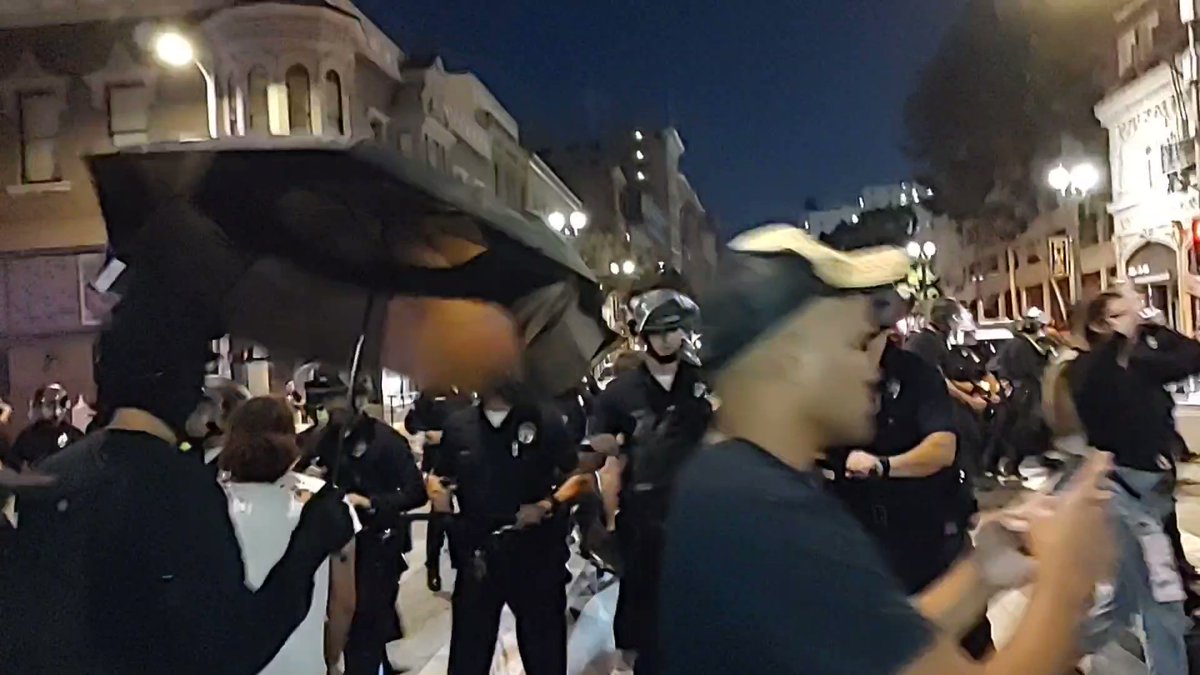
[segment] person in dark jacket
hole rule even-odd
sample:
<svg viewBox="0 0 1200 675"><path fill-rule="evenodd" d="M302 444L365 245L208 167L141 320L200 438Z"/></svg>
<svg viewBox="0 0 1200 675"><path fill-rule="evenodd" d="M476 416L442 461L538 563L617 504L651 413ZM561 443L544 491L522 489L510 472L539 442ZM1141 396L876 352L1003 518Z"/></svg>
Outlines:
<svg viewBox="0 0 1200 675"><path fill-rule="evenodd" d="M328 422L304 431L299 441L307 456L308 470L334 482L345 491L363 526L356 539L356 607L345 652L345 675L376 675L381 665L391 670L385 645L404 636L396 606L400 578L407 567L404 556L412 547L409 521L402 519L403 514L428 502L425 483L406 438L388 425L350 407L350 389L333 370L321 369L305 387L309 403L328 411ZM364 403L369 391L362 383L353 392Z"/></svg>
<svg viewBox="0 0 1200 675"><path fill-rule="evenodd" d="M420 469L428 477L437 465L447 419L456 411L470 405L470 397L451 391L446 396L433 392L421 392L404 421L406 431L412 435L423 434L424 440ZM431 592L439 592L442 588L441 565L441 552L446 542L446 523L441 520L432 520L428 522L426 538L426 556L427 586Z"/></svg>
<svg viewBox="0 0 1200 675"><path fill-rule="evenodd" d="M584 462L588 471L599 468L606 456L619 456L625 464L621 475L620 506L615 527L621 551L622 575L614 626L617 648L636 654L635 674L652 675L661 671L657 637L658 598L668 499L675 476L702 439L713 413L713 400L698 367L684 357L685 336L699 318L699 309L687 295L665 289L654 289L634 298L635 332L646 345L646 357L637 368L617 376L597 399L588 427L589 439L585 448L595 452Z"/></svg>
<svg viewBox="0 0 1200 675"><path fill-rule="evenodd" d="M6 633L0 643L0 669L7 673L103 673L107 675L139 675L147 673L253 675L262 670L309 611L315 570L354 536L351 519L335 489L323 490L307 502L287 550L257 592L245 586L243 563L224 492L204 466L179 450L185 419L199 402L209 339L218 332L215 322L146 278L146 285L132 288L100 338L96 368L99 402L112 413L108 427L47 458L38 468L55 479L51 486L18 488L19 525L15 543L0 568L0 623Z"/></svg>
<svg viewBox="0 0 1200 675"><path fill-rule="evenodd" d="M13 444L10 452L15 469L25 469L35 467L46 459L83 437L83 433L70 423L70 395L61 385L51 384L37 389L30 403L29 417L31 424L19 434Z"/></svg>
<svg viewBox="0 0 1200 675"><path fill-rule="evenodd" d="M1002 347L995 360L997 375L1010 384L1011 392L1005 405L1004 420L997 431L1001 441L994 446L995 454L988 458L989 467L1002 477L1020 479L1019 465L1027 457L1039 457L1049 466L1044 454L1050 447L1050 432L1041 414L1042 377L1052 355L1049 343L1044 338L1044 319L1040 313L1031 311L1022 321L1016 336Z"/></svg>

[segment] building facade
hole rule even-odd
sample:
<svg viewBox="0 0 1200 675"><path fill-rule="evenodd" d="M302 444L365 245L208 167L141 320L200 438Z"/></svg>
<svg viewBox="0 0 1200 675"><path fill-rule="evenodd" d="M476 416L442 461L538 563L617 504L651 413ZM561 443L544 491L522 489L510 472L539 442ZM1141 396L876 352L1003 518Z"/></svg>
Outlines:
<svg viewBox="0 0 1200 675"><path fill-rule="evenodd" d="M572 144L546 151L545 159L582 198L592 223L586 236L592 245L589 262L603 275L607 273L619 283L620 277L640 276L657 271L675 270L696 290L710 282L715 269L718 244L717 228L680 166L686 149L677 130L669 127L655 131L636 129L606 139ZM625 261L632 264L633 273L626 273Z"/></svg>
<svg viewBox="0 0 1200 675"><path fill-rule="evenodd" d="M580 202L547 167L517 150L516 123L474 77L409 63L401 49L349 0L94 0L66 3L56 0L5 0L0 6L0 394L21 408L35 387L59 381L73 393L92 396L92 349L99 322L89 309L87 284L104 260L105 228L82 157L90 153L150 142L193 140L232 136L285 137L294 135L374 139L501 198L515 210L525 210L527 197L536 194L540 209L577 209ZM168 27L186 34L196 47L196 63L176 69L159 64L150 54L153 39ZM243 376L259 389L288 378L291 372L267 373L261 354L234 342L232 352L250 354ZM469 95L486 100L486 105L462 103ZM498 142L495 124L512 136ZM508 153L497 169L496 149Z"/></svg>
<svg viewBox="0 0 1200 675"><path fill-rule="evenodd" d="M1176 0L1142 0L1126 4L1116 15L1117 37L1108 66L1108 92L1095 108L1095 114L1108 133L1112 200L1108 208L1112 216L1117 274L1135 285L1149 303L1161 309L1175 326L1190 334L1195 329L1199 306L1190 281L1196 270L1193 223L1200 215L1195 184L1196 155L1193 141L1196 122L1194 62L1187 53L1187 31L1180 18L1180 3Z"/></svg>

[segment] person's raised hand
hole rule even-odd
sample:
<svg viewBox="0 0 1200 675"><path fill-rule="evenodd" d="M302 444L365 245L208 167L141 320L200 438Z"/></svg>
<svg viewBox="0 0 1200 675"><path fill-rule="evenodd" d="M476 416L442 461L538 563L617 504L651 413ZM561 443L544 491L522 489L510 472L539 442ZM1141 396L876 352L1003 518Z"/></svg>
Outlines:
<svg viewBox="0 0 1200 675"><path fill-rule="evenodd" d="M1066 490L1057 497L1053 511L1035 515L1029 519L1029 546L1042 574L1052 577L1051 583L1078 584L1081 592L1090 590L1097 582L1110 578L1114 570L1115 550L1107 505L1111 496L1107 477L1112 468L1111 454L1095 452L1085 463L1071 481Z"/></svg>

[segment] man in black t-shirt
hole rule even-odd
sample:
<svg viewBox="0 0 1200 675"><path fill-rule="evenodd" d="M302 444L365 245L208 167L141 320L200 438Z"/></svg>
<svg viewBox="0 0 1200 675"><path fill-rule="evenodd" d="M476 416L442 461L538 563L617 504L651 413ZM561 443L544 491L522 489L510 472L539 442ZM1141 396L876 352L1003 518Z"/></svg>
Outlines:
<svg viewBox="0 0 1200 675"><path fill-rule="evenodd" d="M740 235L722 260L721 283L705 301L705 364L716 371L716 394L722 402L715 429L728 439L698 452L678 479L669 518L660 621L666 674L677 675L752 673L823 675L940 675L947 674L1060 675L1071 667L1074 637L1097 580L1109 574L1111 555L1099 481L1108 468L1107 458L1097 455L1051 517L1037 512L1023 520L1038 558L1038 574L1030 605L1011 642L983 664L973 663L956 644L984 610L994 591L1028 582L1028 563L1018 551L1019 537L995 522L980 530L978 550L911 602L861 529L832 496L824 492L815 465L824 448L869 442L878 368L865 351L871 339L897 319L893 292L881 290L906 275L910 261L900 249L877 249L859 254L836 253L791 226L769 226Z"/></svg>

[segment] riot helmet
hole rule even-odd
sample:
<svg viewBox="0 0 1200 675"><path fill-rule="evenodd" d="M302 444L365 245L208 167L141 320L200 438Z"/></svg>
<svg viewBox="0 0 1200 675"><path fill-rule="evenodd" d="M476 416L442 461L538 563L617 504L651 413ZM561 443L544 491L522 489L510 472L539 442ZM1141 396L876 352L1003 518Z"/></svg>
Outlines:
<svg viewBox="0 0 1200 675"><path fill-rule="evenodd" d="M656 288L634 296L630 302L633 332L643 341L650 357L661 363L672 363L690 351L689 346L694 339L696 326L700 318L699 306L685 293L672 289Z"/></svg>
<svg viewBox="0 0 1200 675"><path fill-rule="evenodd" d="M61 423L69 419L71 404L70 397L66 389L59 384L55 383L47 385L36 390L30 402L29 418L32 423L43 422L41 421Z"/></svg>

